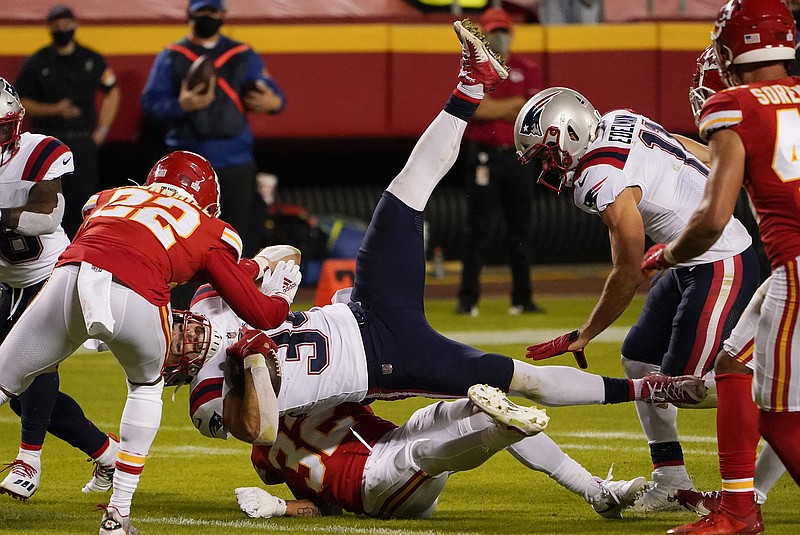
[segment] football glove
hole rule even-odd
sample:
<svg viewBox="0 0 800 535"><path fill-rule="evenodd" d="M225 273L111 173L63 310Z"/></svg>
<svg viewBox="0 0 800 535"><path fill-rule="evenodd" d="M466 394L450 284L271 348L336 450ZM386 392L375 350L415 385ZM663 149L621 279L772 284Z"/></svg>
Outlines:
<svg viewBox="0 0 800 535"><path fill-rule="evenodd" d="M283 298L289 305L291 305L298 289L302 276L299 265L296 265L292 259L287 262L281 261L276 265L269 278L265 278L262 284L262 292L267 295Z"/></svg>
<svg viewBox="0 0 800 535"><path fill-rule="evenodd" d="M271 351L277 352L277 347L273 340L262 331L243 326L241 338L226 350L227 356L243 359L250 355L259 354L265 356L269 355Z"/></svg>
<svg viewBox="0 0 800 535"><path fill-rule="evenodd" d="M579 338L579 331L575 330L565 334L549 341L529 346L527 349L526 357L535 360L544 360L567 352L570 344ZM588 364L583 349L572 351L578 365L582 369L588 368Z"/></svg>
<svg viewBox="0 0 800 535"><path fill-rule="evenodd" d="M655 244L645 254L641 266L642 272L646 274L651 271L658 270L664 270L672 267L676 264L667 251L666 252L666 244Z"/></svg>
<svg viewBox="0 0 800 535"><path fill-rule="evenodd" d="M243 487L234 489L240 509L251 518L270 518L274 516L284 516L286 509L286 502L282 499L272 495L265 490L257 487Z"/></svg>

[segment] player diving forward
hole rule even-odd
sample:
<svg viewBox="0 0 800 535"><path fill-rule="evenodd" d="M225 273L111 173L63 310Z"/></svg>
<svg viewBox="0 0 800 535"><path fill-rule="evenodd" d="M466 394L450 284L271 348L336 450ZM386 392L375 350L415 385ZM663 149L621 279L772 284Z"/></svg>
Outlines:
<svg viewBox="0 0 800 535"><path fill-rule="evenodd" d="M402 172L389 185L378 204L358 254L355 282L349 301L291 314L284 324L267 332L277 345L284 379L277 400L279 413L298 414L314 408L367 399L393 399L417 395L432 397L465 397L469 386L482 383L551 406L625 402L634 400L699 402L706 394L701 380L693 377L667 377L656 374L633 380L602 377L567 367L536 366L501 355L486 352L449 339L432 329L425 318L423 302L425 272L422 233L423 209L433 189L455 159L465 126L486 90L490 90L507 76L507 71L475 34L456 22L456 31L463 45L462 63L458 87L419 141ZM232 434L251 443L264 429L255 429L241 416L242 396L225 385L225 424ZM221 314L210 314L222 324L214 326L222 332L236 331L242 322L234 316L221 320ZM278 414L267 414L274 424Z"/></svg>

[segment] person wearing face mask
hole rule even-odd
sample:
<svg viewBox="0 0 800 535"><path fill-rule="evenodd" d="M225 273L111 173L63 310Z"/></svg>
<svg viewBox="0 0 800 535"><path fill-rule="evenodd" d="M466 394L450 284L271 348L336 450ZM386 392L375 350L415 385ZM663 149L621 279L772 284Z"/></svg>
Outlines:
<svg viewBox="0 0 800 535"><path fill-rule="evenodd" d="M533 291L530 278L532 202L534 183L526 173L521 173L515 152L513 126L517 114L526 101L543 87L541 68L531 60L509 53L515 26L509 14L503 9L489 8L482 15L479 22L491 48L500 54L511 69L508 80L483 99L465 133L465 187L467 202L467 219L462 250L462 272L456 313L474 316L478 315L478 303L480 295L480 273L493 244L502 233L501 222L505 222L507 255L512 277L511 304L508 313L514 315L543 311L533 302Z"/></svg>
<svg viewBox="0 0 800 535"><path fill-rule="evenodd" d="M121 97L114 73L100 54L76 42L75 37L78 23L71 7L56 4L48 13L46 19L53 42L27 58L17 78L15 85L34 132L56 137L68 145L74 157L75 172L63 184L63 192L66 202L62 225L68 236L72 237L82 222L82 208L87 199L98 190L98 172L97 167L98 147L104 143L118 111ZM99 89L103 97L98 115L96 108L96 93Z"/></svg>
<svg viewBox="0 0 800 535"><path fill-rule="evenodd" d="M238 231L243 241L245 254L254 253L257 245L254 224L254 209L261 200L255 194L256 166L253 155L253 134L247 122L248 112L274 114L283 110L284 94L267 70L260 56L248 45L231 39L220 32L225 22L226 8L224 0L189 0L188 5L189 35L163 49L155 59L141 98L144 114L167 131L165 140L168 150L188 150L207 157L219 175L221 191L221 203L225 208L225 220ZM206 88L201 85L191 89L187 86L186 76L193 61L203 54L214 59L217 75Z"/></svg>

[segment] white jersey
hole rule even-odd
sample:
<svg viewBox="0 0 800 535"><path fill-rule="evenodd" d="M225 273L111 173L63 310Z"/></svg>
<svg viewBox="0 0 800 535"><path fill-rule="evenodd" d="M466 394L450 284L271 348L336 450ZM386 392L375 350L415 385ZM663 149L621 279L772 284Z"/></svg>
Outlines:
<svg viewBox="0 0 800 535"><path fill-rule="evenodd" d="M591 143L576 170L573 185L573 198L576 205L588 213L598 214L607 208L626 187L638 186L643 194L638 208L643 220L645 233L657 243L667 243L676 239L682 232L702 199L709 169L695 158L673 137L659 125L645 117L626 110L616 110L603 115L598 128L598 139ZM681 267L709 263L731 257L744 251L751 243L751 238L742 224L732 216L720 238L707 252L679 265Z"/></svg>
<svg viewBox="0 0 800 535"><path fill-rule="evenodd" d="M277 345L282 374L281 388L278 397L279 414L294 416L348 402L359 402L365 398L368 388L368 379L366 357L358 324L346 304L334 304L289 315L286 322L274 329L265 331ZM222 400L232 386L224 379L225 349L236 341L242 322L215 292L210 290L203 295L199 294L190 308L193 312L207 316L214 329L222 331L224 342L216 354L210 356L191 385L190 412L194 423L204 435L227 439L227 432L222 429Z"/></svg>
<svg viewBox="0 0 800 535"><path fill-rule="evenodd" d="M30 189L38 182L57 179L74 171L72 154L66 146L55 138L38 134L24 133L21 136L20 149L8 163L0 167L0 210L26 205ZM58 258L70 242L60 225L53 233L36 236L24 236L8 229L1 229L0 240L0 281L14 287L23 288L45 280L50 274Z"/></svg>

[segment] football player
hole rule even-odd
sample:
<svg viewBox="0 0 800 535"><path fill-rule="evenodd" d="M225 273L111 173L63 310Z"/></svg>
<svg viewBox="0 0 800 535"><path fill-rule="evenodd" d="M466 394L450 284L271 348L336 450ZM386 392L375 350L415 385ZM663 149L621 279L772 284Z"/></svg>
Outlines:
<svg viewBox="0 0 800 535"><path fill-rule="evenodd" d="M585 346L614 322L629 305L637 289L646 278L640 267L646 237L661 242L680 233L693 209L699 204L708 170L683 144L652 120L629 110L614 110L601 116L586 98L571 89L558 87L539 92L520 110L515 126L516 144L522 164L538 159L544 164L538 182L557 192L569 187L575 204L588 213L600 216L609 228L613 265L600 299L582 327L548 342L529 346L527 356L537 361L570 351L583 363ZM748 233L739 221L729 216L721 236L706 255L680 265L653 280L643 311L621 345L622 364L629 379L659 371L669 375L689 374L701 377L711 369L721 346L759 283L759 264ZM653 485L636 503L632 509L647 512L681 509L672 498L677 490L696 490L687 472L677 429L677 407L637 403L636 409L651 451Z"/></svg>
<svg viewBox="0 0 800 535"><path fill-rule="evenodd" d="M71 151L56 138L20 131L25 111L14 88L6 79L0 78L0 209L0 342L4 339L48 278L59 256L69 243L60 223L64 210L64 198L61 192L61 179L73 173L74 163ZM54 368L37 377L27 390L11 401L11 409L21 417L22 428L20 446L16 459L4 467L10 471L0 484L0 491L22 501L27 500L39 487L41 475L41 454L46 432L50 432L86 453L96 464L93 477L84 487L85 492L108 490L111 486L117 447L116 439L102 432L88 419L73 398L59 391L59 374Z"/></svg>
<svg viewBox="0 0 800 535"><path fill-rule="evenodd" d="M661 269L703 254L720 233L720 222L731 214L741 186L745 185L759 219L759 228L772 269L771 281L761 308L761 316L755 339L752 390L758 408L758 429L780 458L796 482L800 483L800 389L793 371L800 361L800 343L793 335L797 328L798 257L800 253L800 203L794 183L800 174L796 159L797 119L800 115L800 95L797 91L798 78L789 76L787 70L794 59L795 23L790 11L781 0L731 0L720 9L712 39L722 81L731 89L712 95L703 105L699 123L700 137L708 140L712 164L709 180L700 204L682 233L654 246L644 257L642 269ZM728 481L725 507L708 515L696 523L674 528L672 533L760 533L763 529L760 508L750 500L749 491L736 497L737 481ZM752 459L757 438L750 424L751 437L742 437L736 448L743 459ZM752 466L741 466L741 472L752 473ZM741 381L740 395L745 395L745 381ZM721 463L725 486L726 469Z"/></svg>
<svg viewBox="0 0 800 535"><path fill-rule="evenodd" d="M469 386L482 383L550 405L613 403L642 399L652 402L683 400L699 402L706 392L698 378L673 378L655 374L633 380L602 377L567 367L536 366L484 351L447 339L429 327L424 314L424 256L421 221L429 195L455 159L462 134L483 93L504 79L506 71L482 42L476 29L459 22L454 25L463 47L461 72L458 87L419 141L403 170L383 194L358 254L354 289L330 305L292 314L282 326L267 332L276 346L282 376L277 389L265 355L273 355L267 339L247 329L237 343L242 321L208 285L200 289L193 302L191 311L205 315L212 333L192 334L192 339L203 340L204 355L170 356L165 372L167 384L179 384L175 374L181 374L184 380L200 367L190 397L192 420L204 434L226 436L228 432L246 442L257 442L264 430L278 425L260 407L277 404L279 414L293 416L367 399L395 399L416 395L432 397L466 397ZM214 400L223 407L200 414L200 408ZM231 378L233 367L244 377L241 387ZM226 361L226 347L230 345L231 360ZM182 347L193 347L189 339Z"/></svg>
<svg viewBox="0 0 800 535"><path fill-rule="evenodd" d="M656 373L633 380L597 376L568 367L539 367L498 354L488 353L446 338L431 328L424 315L424 254L421 230L422 212L433 189L455 159L466 123L484 94L507 77L507 69L489 52L477 28L457 22L454 27L463 47L459 85L416 146L402 172L391 182L378 204L357 257L355 283L348 301L291 314L281 326L267 332L277 345L284 386L276 394L279 413L298 414L308 410L369 399L395 399L416 395L445 398L465 396L470 385L484 383L547 405L616 403L642 399L651 402L677 401L700 402L706 391L699 378L683 377L670 378ZM226 428L236 437L251 443L263 430L249 427L251 411L243 402L246 395L221 380L223 362L202 368L215 375L219 391L224 391ZM208 286L198 291L191 310L205 314L221 332L237 332L242 322ZM245 337L230 350L241 359L247 356L249 337ZM266 383L260 395L273 390ZM224 340L230 343L233 337L225 335Z"/></svg>
<svg viewBox="0 0 800 535"><path fill-rule="evenodd" d="M375 415L364 404L348 403L297 417L283 416L278 440L273 446L253 446L251 458L254 467L265 484L286 483L296 499L284 501L257 487L237 488L235 492L241 509L250 517L291 516L316 516L339 513L344 510L373 517L428 518L435 510L439 497L450 474L477 467L504 447L530 469L542 471L584 499L604 518L617 518L646 484L642 476L626 482L595 477L567 455L544 433L533 434L540 426L529 424L525 435L518 431L521 422L533 422L532 408L522 408L513 404L497 389L481 384L469 389L469 398L451 402L441 401L416 411L406 423L399 427Z"/></svg>
<svg viewBox="0 0 800 535"><path fill-rule="evenodd" d="M23 391L40 372L64 360L88 338L96 338L106 343L126 372L128 393L121 420L119 449L110 503L104 510L99 533L119 535L135 533L129 517L131 503L148 451L160 424L163 383L161 373L170 340L169 288L195 278L211 281L238 314L249 323L262 328L279 326L285 319L300 280L299 270L291 263L278 264L274 273L282 284L264 295L252 281L264 270L257 262L240 258L242 244L236 231L219 218L219 188L216 174L206 159L194 153L176 151L160 159L150 171L144 186L115 188L92 196L84 208L86 217L74 240L61 255L48 282L0 346L0 405Z"/></svg>

